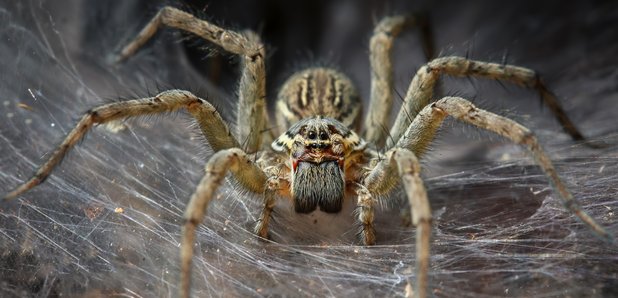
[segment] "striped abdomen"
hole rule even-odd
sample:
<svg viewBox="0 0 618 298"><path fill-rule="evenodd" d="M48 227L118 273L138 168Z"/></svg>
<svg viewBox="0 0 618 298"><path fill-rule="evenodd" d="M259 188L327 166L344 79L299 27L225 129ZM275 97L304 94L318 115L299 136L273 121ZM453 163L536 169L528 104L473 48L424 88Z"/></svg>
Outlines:
<svg viewBox="0 0 618 298"><path fill-rule="evenodd" d="M356 128L362 109L362 104L357 91L349 78L336 70L318 67L320 68L310 68L296 73L287 80L279 92L277 106L278 111L277 116L277 121L282 129L287 129L293 124L305 118L316 116L322 116L337 119L349 128Z"/></svg>

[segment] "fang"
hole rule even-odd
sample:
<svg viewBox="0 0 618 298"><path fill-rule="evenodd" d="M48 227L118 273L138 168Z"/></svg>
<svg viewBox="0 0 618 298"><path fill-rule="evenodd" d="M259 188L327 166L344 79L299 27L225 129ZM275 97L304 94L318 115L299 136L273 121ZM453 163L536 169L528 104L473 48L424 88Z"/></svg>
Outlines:
<svg viewBox="0 0 618 298"><path fill-rule="evenodd" d="M341 211L343 202L345 184L342 172L337 161L330 161L321 163L299 162L295 171L292 188L295 205L295 211L298 213L309 213L315 210L319 206L322 211L329 213L337 213Z"/></svg>

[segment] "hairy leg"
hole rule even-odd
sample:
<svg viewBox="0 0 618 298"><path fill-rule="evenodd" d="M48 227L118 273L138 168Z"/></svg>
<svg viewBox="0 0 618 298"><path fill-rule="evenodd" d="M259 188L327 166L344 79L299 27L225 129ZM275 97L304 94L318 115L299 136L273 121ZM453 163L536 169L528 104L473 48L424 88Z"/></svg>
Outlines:
<svg viewBox="0 0 618 298"><path fill-rule="evenodd" d="M4 199L11 199L31 189L45 180L64 157L87 132L95 125L137 116L149 115L174 111L184 108L196 119L204 135L215 151L239 146L237 141L231 134L229 129L215 108L205 100L195 96L189 92L180 90L169 90L152 97L125 101L103 105L90 110L85 114L43 165L39 167L35 174L26 182L22 184L9 193L5 195Z"/></svg>
<svg viewBox="0 0 618 298"><path fill-rule="evenodd" d="M430 250L431 222L432 218L430 206L425 188L422 180L420 176L420 164L417 158L413 152L404 148L395 148L386 153L385 158L379 162L364 180L364 184L369 193L375 195L379 195L389 193L399 180L403 184L409 204L412 217L412 224L417 228L416 233L416 289L414 293L416 297L427 297ZM370 222L369 226L373 232L373 226Z"/></svg>
<svg viewBox="0 0 618 298"><path fill-rule="evenodd" d="M268 238L268 226L270 222L272 212L275 206L276 198L276 192L280 190L279 182L279 178L272 178L267 181L264 191L263 201L264 205L262 211L254 229L254 232L259 236L266 239Z"/></svg>
<svg viewBox="0 0 618 298"><path fill-rule="evenodd" d="M393 16L382 19L376 26L370 41L371 86L370 103L367 116L364 127L366 128L364 139L378 147L383 147L385 139L387 127L389 126L389 115L392 107L393 89L393 69L391 55L394 40L404 28L413 26L420 27L421 31L422 40L426 53L429 59L433 54L432 43L433 43L426 19L420 16Z"/></svg>
<svg viewBox="0 0 618 298"><path fill-rule="evenodd" d="M583 136L568 117L553 93L549 91L536 72L530 69L511 65L476 61L461 57L442 57L433 60L418 70L409 87L401 109L390 132L391 139L387 140L387 149L394 146L416 116L432 99L434 87L439 77L443 74L462 77L473 76L510 82L524 87L536 89L540 95L542 100L552 111L566 132L575 140L584 140Z"/></svg>
<svg viewBox="0 0 618 298"><path fill-rule="evenodd" d="M126 59L132 55L148 41L163 26L168 26L189 32L211 42L229 52L240 56L242 63L242 71L238 92L239 100L237 112L237 136L243 147L249 152L255 152L260 149L262 136L267 122L265 81L264 48L257 34L247 31L243 34L221 28L178 9L169 6L161 9L157 14L128 45L123 48L117 60L121 61Z"/></svg>
<svg viewBox="0 0 618 298"><path fill-rule="evenodd" d="M197 226L201 223L205 215L208 205L228 172L229 171L236 175L243 175L252 179L253 191L258 192L264 192L265 185L267 179L265 174L253 163L251 158L241 149L237 148L233 148L220 151L214 154L205 167L205 174L193 194L186 209L184 216L185 221L182 232L181 253L181 285L179 291L179 297L190 297L191 269L193 253L193 248Z"/></svg>
<svg viewBox="0 0 618 298"><path fill-rule="evenodd" d="M552 185L567 209L573 213L600 237L611 242L613 237L605 231L596 221L583 211L559 177L549 158L542 149L533 133L527 128L512 120L475 107L472 103L462 98L456 97L445 97L426 107L422 110L395 146L412 150L416 148L425 148L429 142L433 139L436 129L447 115L503 136L527 148L533 156L537 163L548 177Z"/></svg>
<svg viewBox="0 0 618 298"><path fill-rule="evenodd" d="M359 233L359 237L364 245L375 245L375 230L373 225L374 217L374 205L377 203L367 188L359 188L357 191L357 208L356 210L358 219L361 225Z"/></svg>

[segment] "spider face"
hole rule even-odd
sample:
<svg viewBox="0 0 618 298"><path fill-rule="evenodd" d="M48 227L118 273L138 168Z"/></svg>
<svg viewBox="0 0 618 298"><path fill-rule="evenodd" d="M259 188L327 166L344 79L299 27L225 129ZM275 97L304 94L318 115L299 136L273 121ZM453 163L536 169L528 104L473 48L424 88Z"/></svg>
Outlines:
<svg viewBox="0 0 618 298"><path fill-rule="evenodd" d="M272 147L275 151L288 153L291 183L291 192L295 207L295 211L299 213L309 213L319 208L323 211L329 213L336 213L341 211L345 190L346 171L345 164L346 158L352 153L363 150L365 143L351 130L342 123L336 119L317 116L299 121L272 143Z"/></svg>

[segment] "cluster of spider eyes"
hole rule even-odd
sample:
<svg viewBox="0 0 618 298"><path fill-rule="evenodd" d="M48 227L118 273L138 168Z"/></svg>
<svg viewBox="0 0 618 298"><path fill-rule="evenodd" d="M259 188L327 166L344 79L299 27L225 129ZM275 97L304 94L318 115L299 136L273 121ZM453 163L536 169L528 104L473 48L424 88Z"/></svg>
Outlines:
<svg viewBox="0 0 618 298"><path fill-rule="evenodd" d="M318 136L318 134L314 131L310 131L308 134L308 138L311 140L315 140ZM319 134L320 141L321 140L326 140L328 139L328 135L326 132L322 131Z"/></svg>

